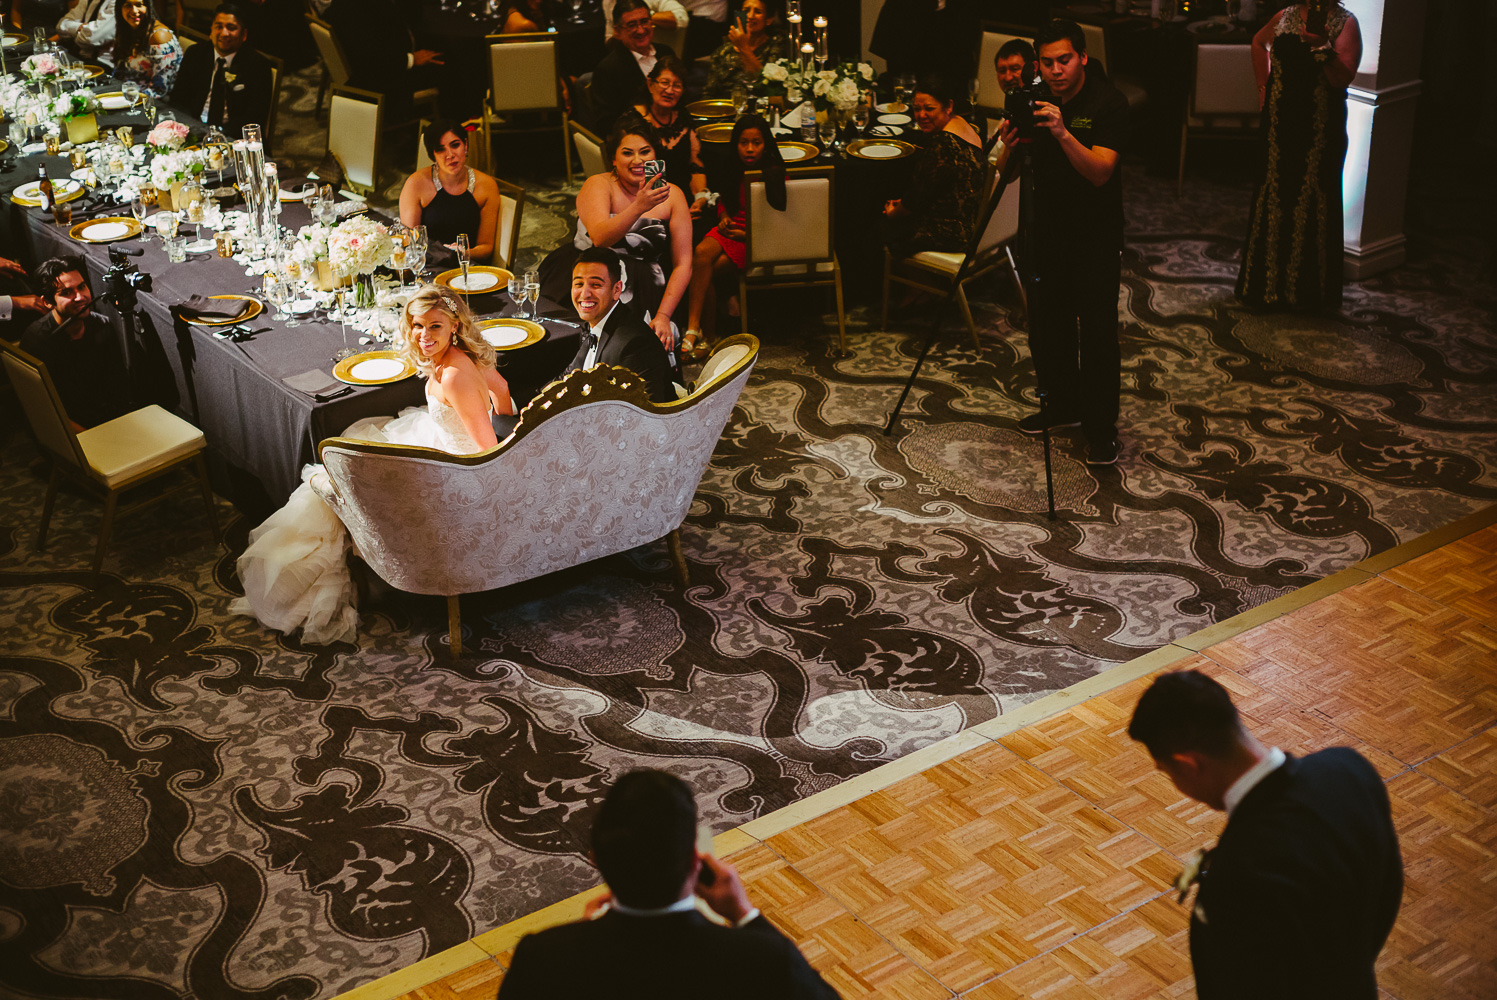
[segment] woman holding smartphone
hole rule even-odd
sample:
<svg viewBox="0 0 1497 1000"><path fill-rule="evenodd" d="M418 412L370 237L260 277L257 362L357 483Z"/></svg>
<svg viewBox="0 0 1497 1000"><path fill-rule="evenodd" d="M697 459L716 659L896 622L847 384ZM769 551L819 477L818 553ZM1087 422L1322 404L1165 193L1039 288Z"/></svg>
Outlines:
<svg viewBox="0 0 1497 1000"><path fill-rule="evenodd" d="M648 311L650 325L668 351L676 347L671 315L681 302L690 283L692 255L692 218L682 190L666 181L663 162L656 156L661 144L653 127L638 117L626 115L606 138L604 152L611 170L587 178L577 196L578 229L574 240L552 252L540 266L541 293L553 301L569 302L572 265L581 251L592 246L611 248L622 258L625 288L621 297L643 319Z"/></svg>
<svg viewBox="0 0 1497 1000"><path fill-rule="evenodd" d="M780 19L782 0L743 0L723 44L709 57L709 75L704 90L705 96L717 98L729 97L736 86L752 87L758 80L766 64L778 59L792 57L796 54L791 40L781 27Z"/></svg>

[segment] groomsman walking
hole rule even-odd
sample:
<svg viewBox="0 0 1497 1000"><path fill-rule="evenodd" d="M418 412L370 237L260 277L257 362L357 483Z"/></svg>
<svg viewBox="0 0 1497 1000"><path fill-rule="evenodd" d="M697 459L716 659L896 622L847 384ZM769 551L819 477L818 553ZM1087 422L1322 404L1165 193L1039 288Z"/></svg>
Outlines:
<svg viewBox="0 0 1497 1000"><path fill-rule="evenodd" d="M1156 764L1186 796L1229 814L1225 831L1201 863L1190 925L1190 949L1199 1000L1377 1000L1375 961L1394 924L1401 898L1403 878L1399 848L1384 784L1368 761L1351 748L1333 747L1298 759L1266 746L1245 730L1228 693L1220 684L1195 670L1161 675L1138 701L1128 735L1144 744Z"/></svg>

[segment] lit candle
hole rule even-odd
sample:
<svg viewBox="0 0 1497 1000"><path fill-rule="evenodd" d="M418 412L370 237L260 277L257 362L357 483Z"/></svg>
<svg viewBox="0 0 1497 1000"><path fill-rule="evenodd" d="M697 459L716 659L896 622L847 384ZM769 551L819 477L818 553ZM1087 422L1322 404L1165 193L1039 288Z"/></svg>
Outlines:
<svg viewBox="0 0 1497 1000"><path fill-rule="evenodd" d="M802 67L802 72L808 72L811 59L815 49L811 42L807 42L802 44L800 48Z"/></svg>
<svg viewBox="0 0 1497 1000"><path fill-rule="evenodd" d="M788 15L787 20L791 27L791 33L794 38L799 40L801 33L802 16L798 13L792 13Z"/></svg>
<svg viewBox="0 0 1497 1000"><path fill-rule="evenodd" d="M827 27L828 22L826 16L818 16L814 19L813 23L816 28L823 29Z"/></svg>

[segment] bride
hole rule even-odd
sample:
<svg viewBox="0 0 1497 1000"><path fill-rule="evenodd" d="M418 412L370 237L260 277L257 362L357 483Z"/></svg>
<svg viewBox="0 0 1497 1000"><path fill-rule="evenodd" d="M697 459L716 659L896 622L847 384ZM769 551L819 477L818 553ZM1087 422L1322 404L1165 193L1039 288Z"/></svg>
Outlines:
<svg viewBox="0 0 1497 1000"><path fill-rule="evenodd" d="M507 383L495 368L497 352L480 337L470 312L454 293L428 285L411 298L403 311L399 336L399 350L426 378L425 391L428 407L404 409L398 416L359 420L347 429L343 437L427 447L455 454L480 453L498 444L489 413L514 413ZM325 475L320 465L304 466L301 484L283 507L250 533L249 544L236 565L246 595L230 604L233 613L252 615L264 626L289 634L301 629L303 642L318 644L354 640L358 621L354 590L346 561L350 542L342 522L309 485L314 477Z"/></svg>

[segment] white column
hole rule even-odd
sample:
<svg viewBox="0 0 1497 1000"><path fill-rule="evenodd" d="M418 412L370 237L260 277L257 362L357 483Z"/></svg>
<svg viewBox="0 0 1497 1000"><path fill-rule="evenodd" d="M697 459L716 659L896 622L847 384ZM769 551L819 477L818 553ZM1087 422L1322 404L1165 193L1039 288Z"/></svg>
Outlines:
<svg viewBox="0 0 1497 1000"><path fill-rule="evenodd" d="M1400 265L1406 258L1404 228L1406 194L1418 96L1421 92L1420 67L1425 19L1425 0L1342 0L1358 20L1362 35L1363 55L1358 74L1348 90L1347 111L1348 148L1343 177L1344 239L1346 277L1354 281Z"/></svg>

